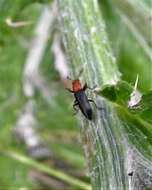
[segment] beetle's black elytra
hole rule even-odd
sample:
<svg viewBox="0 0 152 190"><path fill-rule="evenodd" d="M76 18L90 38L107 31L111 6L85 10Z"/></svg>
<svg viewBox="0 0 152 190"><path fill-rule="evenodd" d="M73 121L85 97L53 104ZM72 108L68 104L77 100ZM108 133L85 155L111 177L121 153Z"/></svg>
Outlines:
<svg viewBox="0 0 152 190"><path fill-rule="evenodd" d="M85 93L85 91L81 90L79 91L74 93L75 101L76 99L75 103L79 106L80 109L83 114L87 119L92 120L92 116L93 114L91 106L87 97Z"/></svg>

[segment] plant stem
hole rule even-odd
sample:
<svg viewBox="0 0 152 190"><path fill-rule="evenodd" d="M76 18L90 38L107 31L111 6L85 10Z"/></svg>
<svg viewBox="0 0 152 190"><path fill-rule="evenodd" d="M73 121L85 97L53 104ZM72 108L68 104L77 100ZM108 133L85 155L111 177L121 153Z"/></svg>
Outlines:
<svg viewBox="0 0 152 190"><path fill-rule="evenodd" d="M141 172L145 172L147 168L147 161L137 153L139 152L133 148L129 141L125 130L124 130L127 125L123 124L119 119L113 106L103 99L103 98L90 94L90 96L102 109L94 111L95 118L92 122L88 121L81 115L82 129L81 127L82 142L89 170L93 190L123 190L127 189L131 190L143 186L139 176ZM108 84L116 84L120 79L120 75L115 62L115 58L112 53L107 35L104 21L99 8L97 0L58 0L59 12L60 16L59 20L65 48L67 56L73 77L76 78L81 68L84 68L85 72L83 72L81 78L88 83L88 86L92 86L97 85L101 87ZM134 182L130 174L137 173ZM142 159L142 166L138 161ZM138 141L134 143L138 144ZM148 165L150 167L149 162Z"/></svg>

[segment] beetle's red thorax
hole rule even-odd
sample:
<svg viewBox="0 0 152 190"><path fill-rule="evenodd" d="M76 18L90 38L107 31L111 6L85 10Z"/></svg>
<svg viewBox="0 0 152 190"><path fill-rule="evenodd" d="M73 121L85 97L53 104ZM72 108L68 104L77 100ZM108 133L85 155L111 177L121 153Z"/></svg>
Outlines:
<svg viewBox="0 0 152 190"><path fill-rule="evenodd" d="M82 89L82 87L80 82L81 81L77 79L73 81L72 84L72 89L75 93L76 92Z"/></svg>

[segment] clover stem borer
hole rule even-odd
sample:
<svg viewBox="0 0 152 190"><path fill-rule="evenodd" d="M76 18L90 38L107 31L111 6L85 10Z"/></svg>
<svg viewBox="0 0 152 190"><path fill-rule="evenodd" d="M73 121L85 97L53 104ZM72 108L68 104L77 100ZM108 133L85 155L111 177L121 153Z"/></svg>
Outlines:
<svg viewBox="0 0 152 190"><path fill-rule="evenodd" d="M93 113L90 103L91 102L95 103L94 102L92 99L88 99L87 95L86 95L85 91L88 87L86 83L83 87L81 84L80 80L78 79L72 81L72 90L70 89L68 89L70 92L74 94L75 100L73 106L74 109L77 113L78 109L76 108L80 107L79 108L83 114L88 120L92 120L93 118Z"/></svg>

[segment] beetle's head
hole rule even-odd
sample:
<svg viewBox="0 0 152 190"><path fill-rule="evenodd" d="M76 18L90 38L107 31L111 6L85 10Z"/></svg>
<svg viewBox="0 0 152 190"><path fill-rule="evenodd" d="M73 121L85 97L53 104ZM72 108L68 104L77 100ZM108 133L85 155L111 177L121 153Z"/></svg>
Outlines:
<svg viewBox="0 0 152 190"><path fill-rule="evenodd" d="M75 79L77 80L73 80L72 83L72 89L75 93L76 92L82 89L81 83L79 79Z"/></svg>

